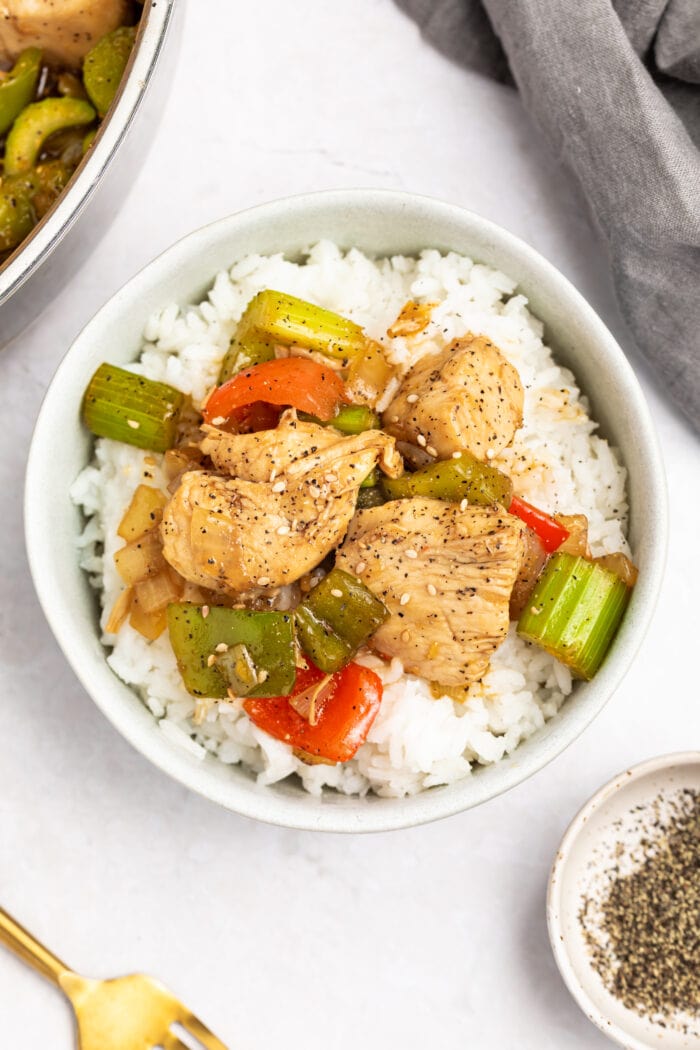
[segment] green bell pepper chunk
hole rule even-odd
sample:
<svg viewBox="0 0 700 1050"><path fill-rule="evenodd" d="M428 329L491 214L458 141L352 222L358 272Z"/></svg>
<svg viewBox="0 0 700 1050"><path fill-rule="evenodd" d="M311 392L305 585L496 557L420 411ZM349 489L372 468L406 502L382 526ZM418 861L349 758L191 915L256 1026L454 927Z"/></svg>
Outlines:
<svg viewBox="0 0 700 1050"><path fill-rule="evenodd" d="M389 613L383 603L358 579L335 567L309 594L294 612L300 644L312 661L324 672L333 673L345 665L357 651L388 617Z"/></svg>
<svg viewBox="0 0 700 1050"><path fill-rule="evenodd" d="M96 113L92 106L84 100L66 97L62 98L50 97L26 106L16 119L7 137L5 151L5 175L24 174L34 167L45 142L55 132L71 127L89 124L95 119Z"/></svg>
<svg viewBox="0 0 700 1050"><path fill-rule="evenodd" d="M12 125L20 113L32 100L40 72L42 52L37 48L29 48L20 53L12 69L7 74L0 74L0 135L4 134Z"/></svg>
<svg viewBox="0 0 700 1050"><path fill-rule="evenodd" d="M83 80L85 88L100 117L104 117L112 104L130 57L136 34L135 27L122 26L103 36L87 54L83 64Z"/></svg>
<svg viewBox="0 0 700 1050"><path fill-rule="evenodd" d="M468 502L484 505L500 504L508 508L512 497L512 483L509 477L494 467L480 461L465 451L459 457L433 463L411 473L406 473L396 479L383 478L381 484L387 499L425 497L460 502L466 498Z"/></svg>
<svg viewBox="0 0 700 1050"><path fill-rule="evenodd" d="M195 696L222 699L228 695L229 684L237 674L250 697L288 696L294 685L296 669L293 618L291 613L250 611L210 605L207 615L202 614L206 607L188 603L173 603L168 606L167 617L170 640L186 689ZM252 664L255 668L257 683L253 688L244 670ZM234 660L221 660L230 651ZM237 666L239 657L244 667Z"/></svg>

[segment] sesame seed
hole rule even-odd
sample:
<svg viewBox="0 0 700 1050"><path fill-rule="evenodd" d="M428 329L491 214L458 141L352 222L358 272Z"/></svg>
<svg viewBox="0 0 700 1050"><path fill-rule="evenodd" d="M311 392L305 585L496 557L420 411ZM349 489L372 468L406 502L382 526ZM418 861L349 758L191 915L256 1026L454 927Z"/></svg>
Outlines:
<svg viewBox="0 0 700 1050"><path fill-rule="evenodd" d="M426 449L427 453L432 456L437 457L437 451L434 446L430 445L428 445Z"/></svg>
<svg viewBox="0 0 700 1050"><path fill-rule="evenodd" d="M412 549L408 549L404 552L408 558L414 559L418 557L418 554L416 550Z"/></svg>
<svg viewBox="0 0 700 1050"><path fill-rule="evenodd" d="M335 483L338 479L337 475L331 473L325 474L325 481L330 484Z"/></svg>
<svg viewBox="0 0 700 1050"><path fill-rule="evenodd" d="M218 416L211 420L213 426L217 427L226 422L226 416Z"/></svg>
<svg viewBox="0 0 700 1050"><path fill-rule="evenodd" d="M134 420L128 419L127 422L128 426L133 429L138 429L140 428L140 424L139 422Z"/></svg>
<svg viewBox="0 0 700 1050"><path fill-rule="evenodd" d="M291 529L289 525L280 525L277 530L277 534L282 536L290 533Z"/></svg>
<svg viewBox="0 0 700 1050"><path fill-rule="evenodd" d="M468 500L465 498L461 500L459 507L462 512L466 510L468 506Z"/></svg>
<svg viewBox="0 0 700 1050"><path fill-rule="evenodd" d="M261 576L257 581L259 586L264 587L270 584L270 578L266 576Z"/></svg>
<svg viewBox="0 0 700 1050"><path fill-rule="evenodd" d="M285 491L286 487L286 481L279 481L272 486L272 492L276 493L280 493Z"/></svg>
<svg viewBox="0 0 700 1050"><path fill-rule="evenodd" d="M536 616L540 614L542 610L541 607L532 606L530 609L531 614Z"/></svg>
<svg viewBox="0 0 700 1050"><path fill-rule="evenodd" d="M404 606L408 604L411 596L407 591L401 595L400 602L400 606Z"/></svg>
<svg viewBox="0 0 700 1050"><path fill-rule="evenodd" d="M410 639L410 634L408 630L404 630L401 634L401 640L404 642L408 642Z"/></svg>
<svg viewBox="0 0 700 1050"><path fill-rule="evenodd" d="M219 653L223 653L228 651L228 645L224 642L220 642L215 647L215 651Z"/></svg>
<svg viewBox="0 0 700 1050"><path fill-rule="evenodd" d="M417 437L417 442L419 446L424 447L427 445L427 441L425 437L421 434L420 433Z"/></svg>
<svg viewBox="0 0 700 1050"><path fill-rule="evenodd" d="M486 450L486 455L488 459L492 459L495 457L496 453L494 449L490 448Z"/></svg>
<svg viewBox="0 0 700 1050"><path fill-rule="evenodd" d="M356 565L355 570L358 575L365 571L367 566L365 561L359 561Z"/></svg>
<svg viewBox="0 0 700 1050"><path fill-rule="evenodd" d="M210 609L208 605L203 605L201 611L202 618L206 618L209 614Z"/></svg>
<svg viewBox="0 0 700 1050"><path fill-rule="evenodd" d="M217 658L213 655L215 654L210 654L207 659L207 666L209 667L213 666Z"/></svg>
<svg viewBox="0 0 700 1050"><path fill-rule="evenodd" d="M331 595L334 597L338 598L342 598L343 595L341 590L337 588L333 588L331 591Z"/></svg>
<svg viewBox="0 0 700 1050"><path fill-rule="evenodd" d="M321 494L322 494L321 490L318 486L314 485L309 485L309 491L313 498L320 498Z"/></svg>
<svg viewBox="0 0 700 1050"><path fill-rule="evenodd" d="M409 394L406 399L408 403L412 403L410 404L416 403L419 399L419 395L414 393L413 394Z"/></svg>
<svg viewBox="0 0 700 1050"><path fill-rule="evenodd" d="M460 459L462 456L462 452L458 450L459 451L454 451L452 454L452 458L455 459Z"/></svg>

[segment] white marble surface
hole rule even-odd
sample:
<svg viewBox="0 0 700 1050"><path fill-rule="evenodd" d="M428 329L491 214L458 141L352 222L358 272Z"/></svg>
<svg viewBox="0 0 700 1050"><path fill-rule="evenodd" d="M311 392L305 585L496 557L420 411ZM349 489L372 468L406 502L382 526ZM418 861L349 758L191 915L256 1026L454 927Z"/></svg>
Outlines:
<svg viewBox="0 0 700 1050"><path fill-rule="evenodd" d="M324 837L257 825L208 804L155 771L114 732L80 688L51 638L33 594L22 545L21 491L28 441L41 397L56 364L86 319L138 268L182 233L230 211L284 194L326 187L361 185L411 189L472 207L532 242L576 283L630 348L614 308L604 258L578 197L531 127L513 93L454 68L427 47L389 1L263 0L248 6L223 0L191 0L179 70L155 145L110 233L73 285L0 359L6 437L0 467L5 505L1 526L0 692L5 740L0 767L0 901L80 969L97 976L145 969L180 991L233 1048L305 1047L310 1050L461 1048L548 1050L595 1048L606 1044L569 998L549 954L544 915L545 884L552 853L570 817L596 787L625 765L665 751L699 745L700 707L696 675L698 559L698 444L639 367L663 441L671 499L671 540L667 575L656 618L638 661L613 701L579 742L530 782L475 811L417 830L373 837ZM72 1046L70 1015L57 993L13 958L0 951L0 1045L23 1050Z"/></svg>

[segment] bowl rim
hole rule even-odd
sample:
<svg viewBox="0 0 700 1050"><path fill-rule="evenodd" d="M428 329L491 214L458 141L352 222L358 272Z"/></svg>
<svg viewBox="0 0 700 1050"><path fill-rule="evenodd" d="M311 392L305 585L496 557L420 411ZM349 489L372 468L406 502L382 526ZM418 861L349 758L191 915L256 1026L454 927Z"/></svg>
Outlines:
<svg viewBox="0 0 700 1050"><path fill-rule="evenodd" d="M567 948L568 941L564 935L562 921L562 875L577 839L596 812L621 790L631 783L652 774L682 766L700 766L700 750L688 750L655 756L623 769L596 790L580 808L569 823L556 851L549 875L546 899L546 917L549 940L556 964L569 993L582 1011L608 1038L629 1050L652 1050L660 1044L641 1041L606 1016L586 991L578 977Z"/></svg>
<svg viewBox="0 0 700 1050"><path fill-rule="evenodd" d="M34 228L0 269L0 306L11 298L42 265L70 230L92 198L105 172L129 131L147 91L164 45L166 36L173 17L175 0L165 0L146 5L134 50L113 106L100 126L93 146L82 160L69 184L48 213Z"/></svg>
<svg viewBox="0 0 700 1050"><path fill-rule="evenodd" d="M495 223L467 209L431 197L392 190L363 188L319 191L282 198L225 216L182 237L140 270L101 307L76 338L53 375L38 415L27 461L24 507L26 548L35 588L46 618L68 662L93 701L126 739L156 766L196 792L244 816L295 829L341 832L398 830L450 816L503 793L534 774L564 750L584 730L607 703L627 671L646 634L658 597L667 550L667 501L665 477L658 440L644 395L632 368L615 339L587 301L555 266L528 244ZM42 505L42 457L53 441L52 417L62 415L63 389L70 389L72 365L100 325L102 315L142 295L141 288L185 265L205 247L213 231L229 230L233 242L236 227L264 219L273 225L277 217L307 214L316 207L352 207L428 210L431 220L444 219L487 237L500 249L515 255L535 274L582 314L595 342L604 346L625 386L648 462L648 498L656 518L657 538L645 576L646 601L637 607L634 633L613 651L597 678L597 690L564 733L524 761L515 761L502 768L498 783L470 776L450 785L398 799L350 798L334 807L310 795L301 800L252 783L238 784L232 776L224 784L216 776L207 774L209 757L194 767L184 748L164 747L148 734L114 694L117 677L108 667L98 634L99 661L85 638L76 639L70 627L71 610L51 588L51 564L45 553L43 516L31 512Z"/></svg>

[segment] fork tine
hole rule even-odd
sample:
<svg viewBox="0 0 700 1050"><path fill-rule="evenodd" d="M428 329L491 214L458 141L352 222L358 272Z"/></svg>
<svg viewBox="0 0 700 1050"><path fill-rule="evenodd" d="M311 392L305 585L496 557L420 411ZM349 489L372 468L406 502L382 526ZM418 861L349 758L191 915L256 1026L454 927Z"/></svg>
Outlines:
<svg viewBox="0 0 700 1050"><path fill-rule="evenodd" d="M187 1012L180 1017L180 1023L189 1033L197 1038L207 1050L229 1050L194 1014Z"/></svg>
<svg viewBox="0 0 700 1050"><path fill-rule="evenodd" d="M163 1048L161 1050L190 1050L175 1033L169 1032L159 1040L158 1046Z"/></svg>

